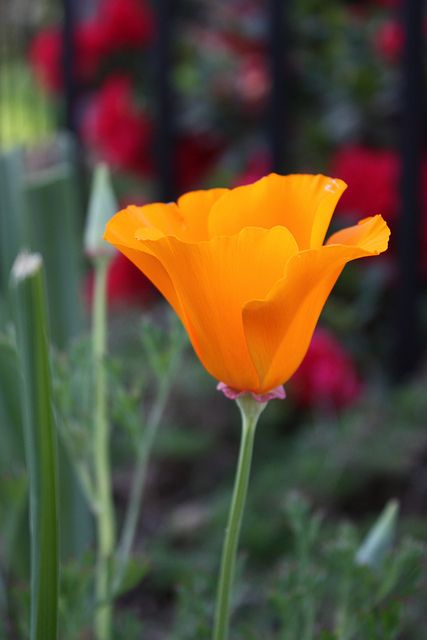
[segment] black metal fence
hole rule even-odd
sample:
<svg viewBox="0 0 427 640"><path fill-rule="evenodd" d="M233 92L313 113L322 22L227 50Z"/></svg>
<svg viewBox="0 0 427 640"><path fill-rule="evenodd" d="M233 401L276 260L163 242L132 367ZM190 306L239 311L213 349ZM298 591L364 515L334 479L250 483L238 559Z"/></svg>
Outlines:
<svg viewBox="0 0 427 640"><path fill-rule="evenodd" d="M402 0L400 8L400 18L405 35L401 66L400 83L401 115L398 134L400 146L400 212L397 244L399 265L399 278L397 290L397 330L395 372L399 376L404 376L414 368L420 356L420 312L419 305L421 241L421 167L423 152L426 148L425 139L425 73L423 66L424 10L423 0Z"/></svg>

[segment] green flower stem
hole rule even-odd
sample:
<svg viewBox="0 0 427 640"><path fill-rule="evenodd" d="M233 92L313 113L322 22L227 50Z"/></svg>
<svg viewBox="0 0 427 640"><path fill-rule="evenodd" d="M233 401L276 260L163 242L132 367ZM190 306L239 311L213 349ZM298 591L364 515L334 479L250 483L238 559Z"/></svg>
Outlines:
<svg viewBox="0 0 427 640"><path fill-rule="evenodd" d="M161 419L163 414L173 381L173 375L178 359L174 357L167 375L162 378L154 405L147 421L145 433L138 448L136 466L120 541L117 552L117 562L113 590L119 589L125 572L134 539L145 482L148 463ZM180 351L174 355L180 355Z"/></svg>
<svg viewBox="0 0 427 640"><path fill-rule="evenodd" d="M110 456L109 451L109 427L107 415L107 395L105 369L106 341L106 280L109 258L102 256L94 258L95 274L95 283L92 326L95 393L94 416L94 458L97 505L96 513L97 537L96 594L97 606L95 620L96 640L110 640L112 633L112 611L110 581L110 568L113 556L115 540L114 511L112 500Z"/></svg>
<svg viewBox="0 0 427 640"><path fill-rule="evenodd" d="M17 258L12 269L12 284L15 296L16 327L17 345L21 369L25 446L29 478L31 559L31 640L56 640L58 636L59 552L59 543L56 426L53 405L52 382L49 357L49 343L47 325L47 310L42 258L39 254L20 253Z"/></svg>
<svg viewBox="0 0 427 640"><path fill-rule="evenodd" d="M242 417L242 432L238 463L233 493L223 547L218 587L213 636L213 640L227 640L229 626L231 591L234 576L237 550L242 518L246 499L252 456L253 446L256 427L259 417L267 403L259 403L249 394L240 397L237 401Z"/></svg>

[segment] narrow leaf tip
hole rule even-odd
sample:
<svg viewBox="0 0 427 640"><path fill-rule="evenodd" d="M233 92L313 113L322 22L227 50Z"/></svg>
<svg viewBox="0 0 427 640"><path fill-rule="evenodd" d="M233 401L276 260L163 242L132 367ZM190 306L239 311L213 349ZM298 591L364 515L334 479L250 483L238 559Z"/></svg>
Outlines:
<svg viewBox="0 0 427 640"><path fill-rule="evenodd" d="M42 264L42 256L38 253L31 253L24 251L19 253L14 262L11 270L12 278L17 282L21 281L30 276L36 273Z"/></svg>

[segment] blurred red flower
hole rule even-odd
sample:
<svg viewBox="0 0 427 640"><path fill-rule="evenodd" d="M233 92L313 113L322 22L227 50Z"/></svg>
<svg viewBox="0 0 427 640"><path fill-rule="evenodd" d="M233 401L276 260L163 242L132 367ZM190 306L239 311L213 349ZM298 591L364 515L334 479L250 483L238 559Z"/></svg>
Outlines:
<svg viewBox="0 0 427 640"><path fill-rule="evenodd" d="M154 29L154 23L152 13L149 5L146 1L138 0L105 0L101 5L98 19L102 30L103 38L106 52L122 49L139 48L144 46L152 40Z"/></svg>
<svg viewBox="0 0 427 640"><path fill-rule="evenodd" d="M388 222L396 223L399 214L400 202L399 188L400 176L400 159L397 153L389 150L373 149L361 146L347 146L338 150L331 162L331 174L345 181L349 185L337 205L337 212L352 214L359 216L381 213ZM423 274L427 276L427 160L425 156L421 168L421 266Z"/></svg>
<svg viewBox="0 0 427 640"><path fill-rule="evenodd" d="M383 23L378 29L376 35L376 40L375 44L378 51L388 62L396 62L402 52L404 41L404 33L401 25L396 21L390 20Z"/></svg>
<svg viewBox="0 0 427 640"><path fill-rule="evenodd" d="M30 47L29 56L30 63L33 69L36 79L42 88L53 93L59 91L62 85L62 71L60 63L61 58L62 40L61 34L59 29L55 27L49 27L37 33L32 42Z"/></svg>
<svg viewBox="0 0 427 640"><path fill-rule="evenodd" d="M151 41L154 31L154 22L149 4L142 0L103 0L99 8L98 14L88 21L83 22L78 25L75 32L75 72L77 80L82 83L86 83L92 80L96 74L104 57L111 53L118 51L144 47ZM62 54L63 41L61 29L57 25L40 31L34 38L30 47L29 58L37 79L43 88L54 93L60 91L63 85Z"/></svg>
<svg viewBox="0 0 427 640"><path fill-rule="evenodd" d="M143 274L122 254L118 252L111 262L109 266L107 277L107 298L109 306L113 308L117 308L123 306L144 306L155 296L155 289ZM92 303L94 284L94 279L92 271L87 277L85 283L85 296L88 307Z"/></svg>
<svg viewBox="0 0 427 640"><path fill-rule="evenodd" d="M337 206L337 211L361 215L369 215L381 213L387 220L397 215L398 200L399 158L394 151L372 149L362 146L353 145L343 147L337 151L331 162L331 174L345 181L348 185Z"/></svg>
<svg viewBox="0 0 427 640"><path fill-rule="evenodd" d="M131 81L126 75L112 75L104 84L98 92L94 94L83 116L83 136L98 156L113 167L125 170L150 172L152 170L151 157L152 128L151 123L144 111L135 103Z"/></svg>
<svg viewBox="0 0 427 640"><path fill-rule="evenodd" d="M300 367L294 375L290 385L292 389L292 393L298 404L307 408L317 407L325 409L341 409L349 406L357 400L362 390L362 383L351 358L332 334L325 329L316 329L307 354Z"/></svg>
<svg viewBox="0 0 427 640"><path fill-rule="evenodd" d="M62 66L63 46L62 31L57 27L48 27L37 34L33 40L30 49L29 58L37 80L44 89L50 92L55 93L61 90L63 85L63 70ZM100 61L105 52L102 34L98 24L94 22L85 22L78 26L75 33L75 40L76 55L74 61L74 72L79 83L85 83L91 80L98 70Z"/></svg>
<svg viewBox="0 0 427 640"><path fill-rule="evenodd" d="M206 133L182 135L176 142L175 163L176 186L179 192L185 192L201 186L204 180L214 164L218 159L224 147L224 143L217 135Z"/></svg>
<svg viewBox="0 0 427 640"><path fill-rule="evenodd" d="M153 148L154 135L152 122L141 108L135 102L132 82L129 77L115 74L108 79L98 92L94 94L83 116L83 137L97 155L114 168L132 172L142 176L149 176L153 174L155 163ZM208 133L182 135L175 140L175 151L174 158L176 186L179 191L187 191L200 185L223 149L223 143L218 137Z"/></svg>

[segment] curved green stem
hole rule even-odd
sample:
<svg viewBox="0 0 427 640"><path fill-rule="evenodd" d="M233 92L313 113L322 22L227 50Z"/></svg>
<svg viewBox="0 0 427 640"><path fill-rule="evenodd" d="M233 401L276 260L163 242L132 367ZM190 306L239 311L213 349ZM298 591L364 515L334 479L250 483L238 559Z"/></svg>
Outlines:
<svg viewBox="0 0 427 640"><path fill-rule="evenodd" d="M237 550L239 537L246 498L252 458L253 445L256 427L258 419L266 404L257 402L249 395L245 395L237 400L242 417L242 431L238 463L228 521L224 539L217 595L213 640L227 640L229 626L231 591L234 576Z"/></svg>
<svg viewBox="0 0 427 640"><path fill-rule="evenodd" d="M114 548L114 513L112 500L110 459L109 450L109 428L107 414L107 400L105 372L106 338L106 278L109 259L105 257L95 258L95 287L93 309L93 340L95 395L94 418L94 457L97 503L96 515L97 533L97 542L96 593L97 607L95 619L96 640L107 640L111 639L112 623L112 608L110 598L110 564L112 560Z"/></svg>

